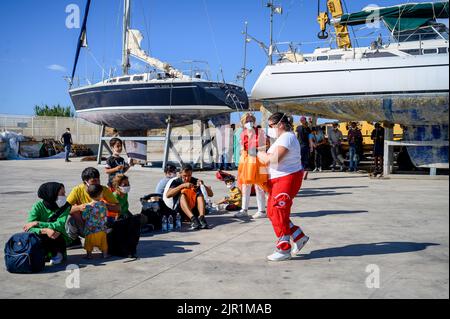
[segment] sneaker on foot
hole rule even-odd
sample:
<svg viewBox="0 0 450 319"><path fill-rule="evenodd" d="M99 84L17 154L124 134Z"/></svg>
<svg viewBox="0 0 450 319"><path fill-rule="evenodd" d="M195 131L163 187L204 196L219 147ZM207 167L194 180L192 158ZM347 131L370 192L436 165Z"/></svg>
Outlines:
<svg viewBox="0 0 450 319"><path fill-rule="evenodd" d="M305 236L300 239L292 244L291 252L293 255L297 255L300 251L306 244L309 240L309 237L305 235Z"/></svg>
<svg viewBox="0 0 450 319"><path fill-rule="evenodd" d="M63 255L61 253L57 253L57 255L56 256L51 258L50 261L50 265L55 265L60 264L63 260Z"/></svg>
<svg viewBox="0 0 450 319"><path fill-rule="evenodd" d="M245 209L243 209L238 212L239 213L234 214L234 217L237 218L247 217L248 215L248 211Z"/></svg>
<svg viewBox="0 0 450 319"><path fill-rule="evenodd" d="M315 168L313 171L313 173L318 172L318 168Z"/></svg>
<svg viewBox="0 0 450 319"><path fill-rule="evenodd" d="M201 230L202 229L208 229L208 225L204 216L200 216L198 220L199 220Z"/></svg>
<svg viewBox="0 0 450 319"><path fill-rule="evenodd" d="M191 219L191 223L190 230L199 230L201 226L197 217L195 216L194 215Z"/></svg>
<svg viewBox="0 0 450 319"><path fill-rule="evenodd" d="M319 168L319 172L322 172L322 168Z"/></svg>
<svg viewBox="0 0 450 319"><path fill-rule="evenodd" d="M268 215L264 212L257 212L256 214L252 215L252 218L255 219L266 218L267 216Z"/></svg>
<svg viewBox="0 0 450 319"><path fill-rule="evenodd" d="M274 253L266 257L270 261L280 261L289 260L291 257L291 255L289 251L282 251L277 249L277 250L274 251Z"/></svg>

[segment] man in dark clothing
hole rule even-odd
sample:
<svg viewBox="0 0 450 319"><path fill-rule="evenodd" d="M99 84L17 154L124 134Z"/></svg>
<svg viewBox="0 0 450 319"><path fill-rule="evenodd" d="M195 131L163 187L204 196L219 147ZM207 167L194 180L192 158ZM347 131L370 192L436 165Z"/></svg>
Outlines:
<svg viewBox="0 0 450 319"><path fill-rule="evenodd" d="M357 172L360 158L360 154L362 151L362 143L363 139L361 131L357 126L357 122L352 122L348 133L349 151L349 161L350 159L349 170L351 172Z"/></svg>
<svg viewBox="0 0 450 319"><path fill-rule="evenodd" d="M298 126L296 130L296 134L300 144L301 154L301 159L302 165L305 171L304 179L307 179L307 175L308 171L307 170L309 167L309 155L310 151L309 140L309 136L311 132L311 130L308 124L306 117L302 116L300 120L301 124L301 125Z"/></svg>
<svg viewBox="0 0 450 319"><path fill-rule="evenodd" d="M376 123L375 125L375 129L373 130L371 134L371 138L374 142L373 156L374 156L375 171L374 173L375 175L380 174L382 174L382 170L384 151L384 136L385 132L383 127L382 127L380 123Z"/></svg>
<svg viewBox="0 0 450 319"><path fill-rule="evenodd" d="M206 207L205 199L201 190L202 187L204 187L208 196L211 197L214 195L210 187L206 186L201 180L192 177L193 167L188 164L184 164L180 172L180 177L171 182L169 191L167 193L167 198L173 198L175 209L178 212L187 215L191 222L191 230L207 229L208 225L205 219ZM194 208L198 210L199 217L195 216L193 213Z"/></svg>
<svg viewBox="0 0 450 319"><path fill-rule="evenodd" d="M73 144L72 137L70 132L70 128L67 128L65 133L61 136L61 142L63 143L65 152L65 162L70 162L69 157L69 155L71 151L71 145Z"/></svg>

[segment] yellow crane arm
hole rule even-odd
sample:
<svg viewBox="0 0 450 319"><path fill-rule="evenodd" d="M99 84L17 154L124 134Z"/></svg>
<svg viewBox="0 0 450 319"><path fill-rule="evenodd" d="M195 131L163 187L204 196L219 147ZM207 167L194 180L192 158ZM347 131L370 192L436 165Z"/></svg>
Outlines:
<svg viewBox="0 0 450 319"><path fill-rule="evenodd" d="M348 31L348 27L336 24L334 26L336 33L337 46L340 48L347 49L352 47L350 36ZM333 19L337 19L341 17L344 13L342 4L342 0L327 0L327 5L328 11L331 15ZM322 39L329 37L326 31L326 25L330 20L327 12L319 12L318 17L318 22L320 26L321 31L318 36ZM320 1L319 6L320 8Z"/></svg>

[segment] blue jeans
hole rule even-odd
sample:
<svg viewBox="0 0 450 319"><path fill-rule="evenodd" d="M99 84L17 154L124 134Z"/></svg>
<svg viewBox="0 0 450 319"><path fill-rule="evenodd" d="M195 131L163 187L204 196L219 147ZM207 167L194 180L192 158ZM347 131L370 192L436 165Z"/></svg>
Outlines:
<svg viewBox="0 0 450 319"><path fill-rule="evenodd" d="M65 152L65 160L68 161L69 159L69 155L71 151L71 145L69 144L70 145L66 145L64 146Z"/></svg>
<svg viewBox="0 0 450 319"><path fill-rule="evenodd" d="M357 151L356 146L354 146L350 145L349 152L349 162L350 160L349 166L349 170L352 171L356 171L357 169L358 164L359 160L359 156L357 153Z"/></svg>

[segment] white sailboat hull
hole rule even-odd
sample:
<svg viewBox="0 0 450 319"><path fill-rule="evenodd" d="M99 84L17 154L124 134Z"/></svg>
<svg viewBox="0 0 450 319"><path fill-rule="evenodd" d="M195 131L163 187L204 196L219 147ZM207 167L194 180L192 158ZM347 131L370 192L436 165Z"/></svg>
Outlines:
<svg viewBox="0 0 450 319"><path fill-rule="evenodd" d="M398 57L373 58L327 61L288 63L281 63L267 66L254 85L251 96L252 100L261 101L271 112L276 110L298 114L314 114L320 117L348 120L387 121L406 125L423 124L448 124L449 61L447 54Z"/></svg>

